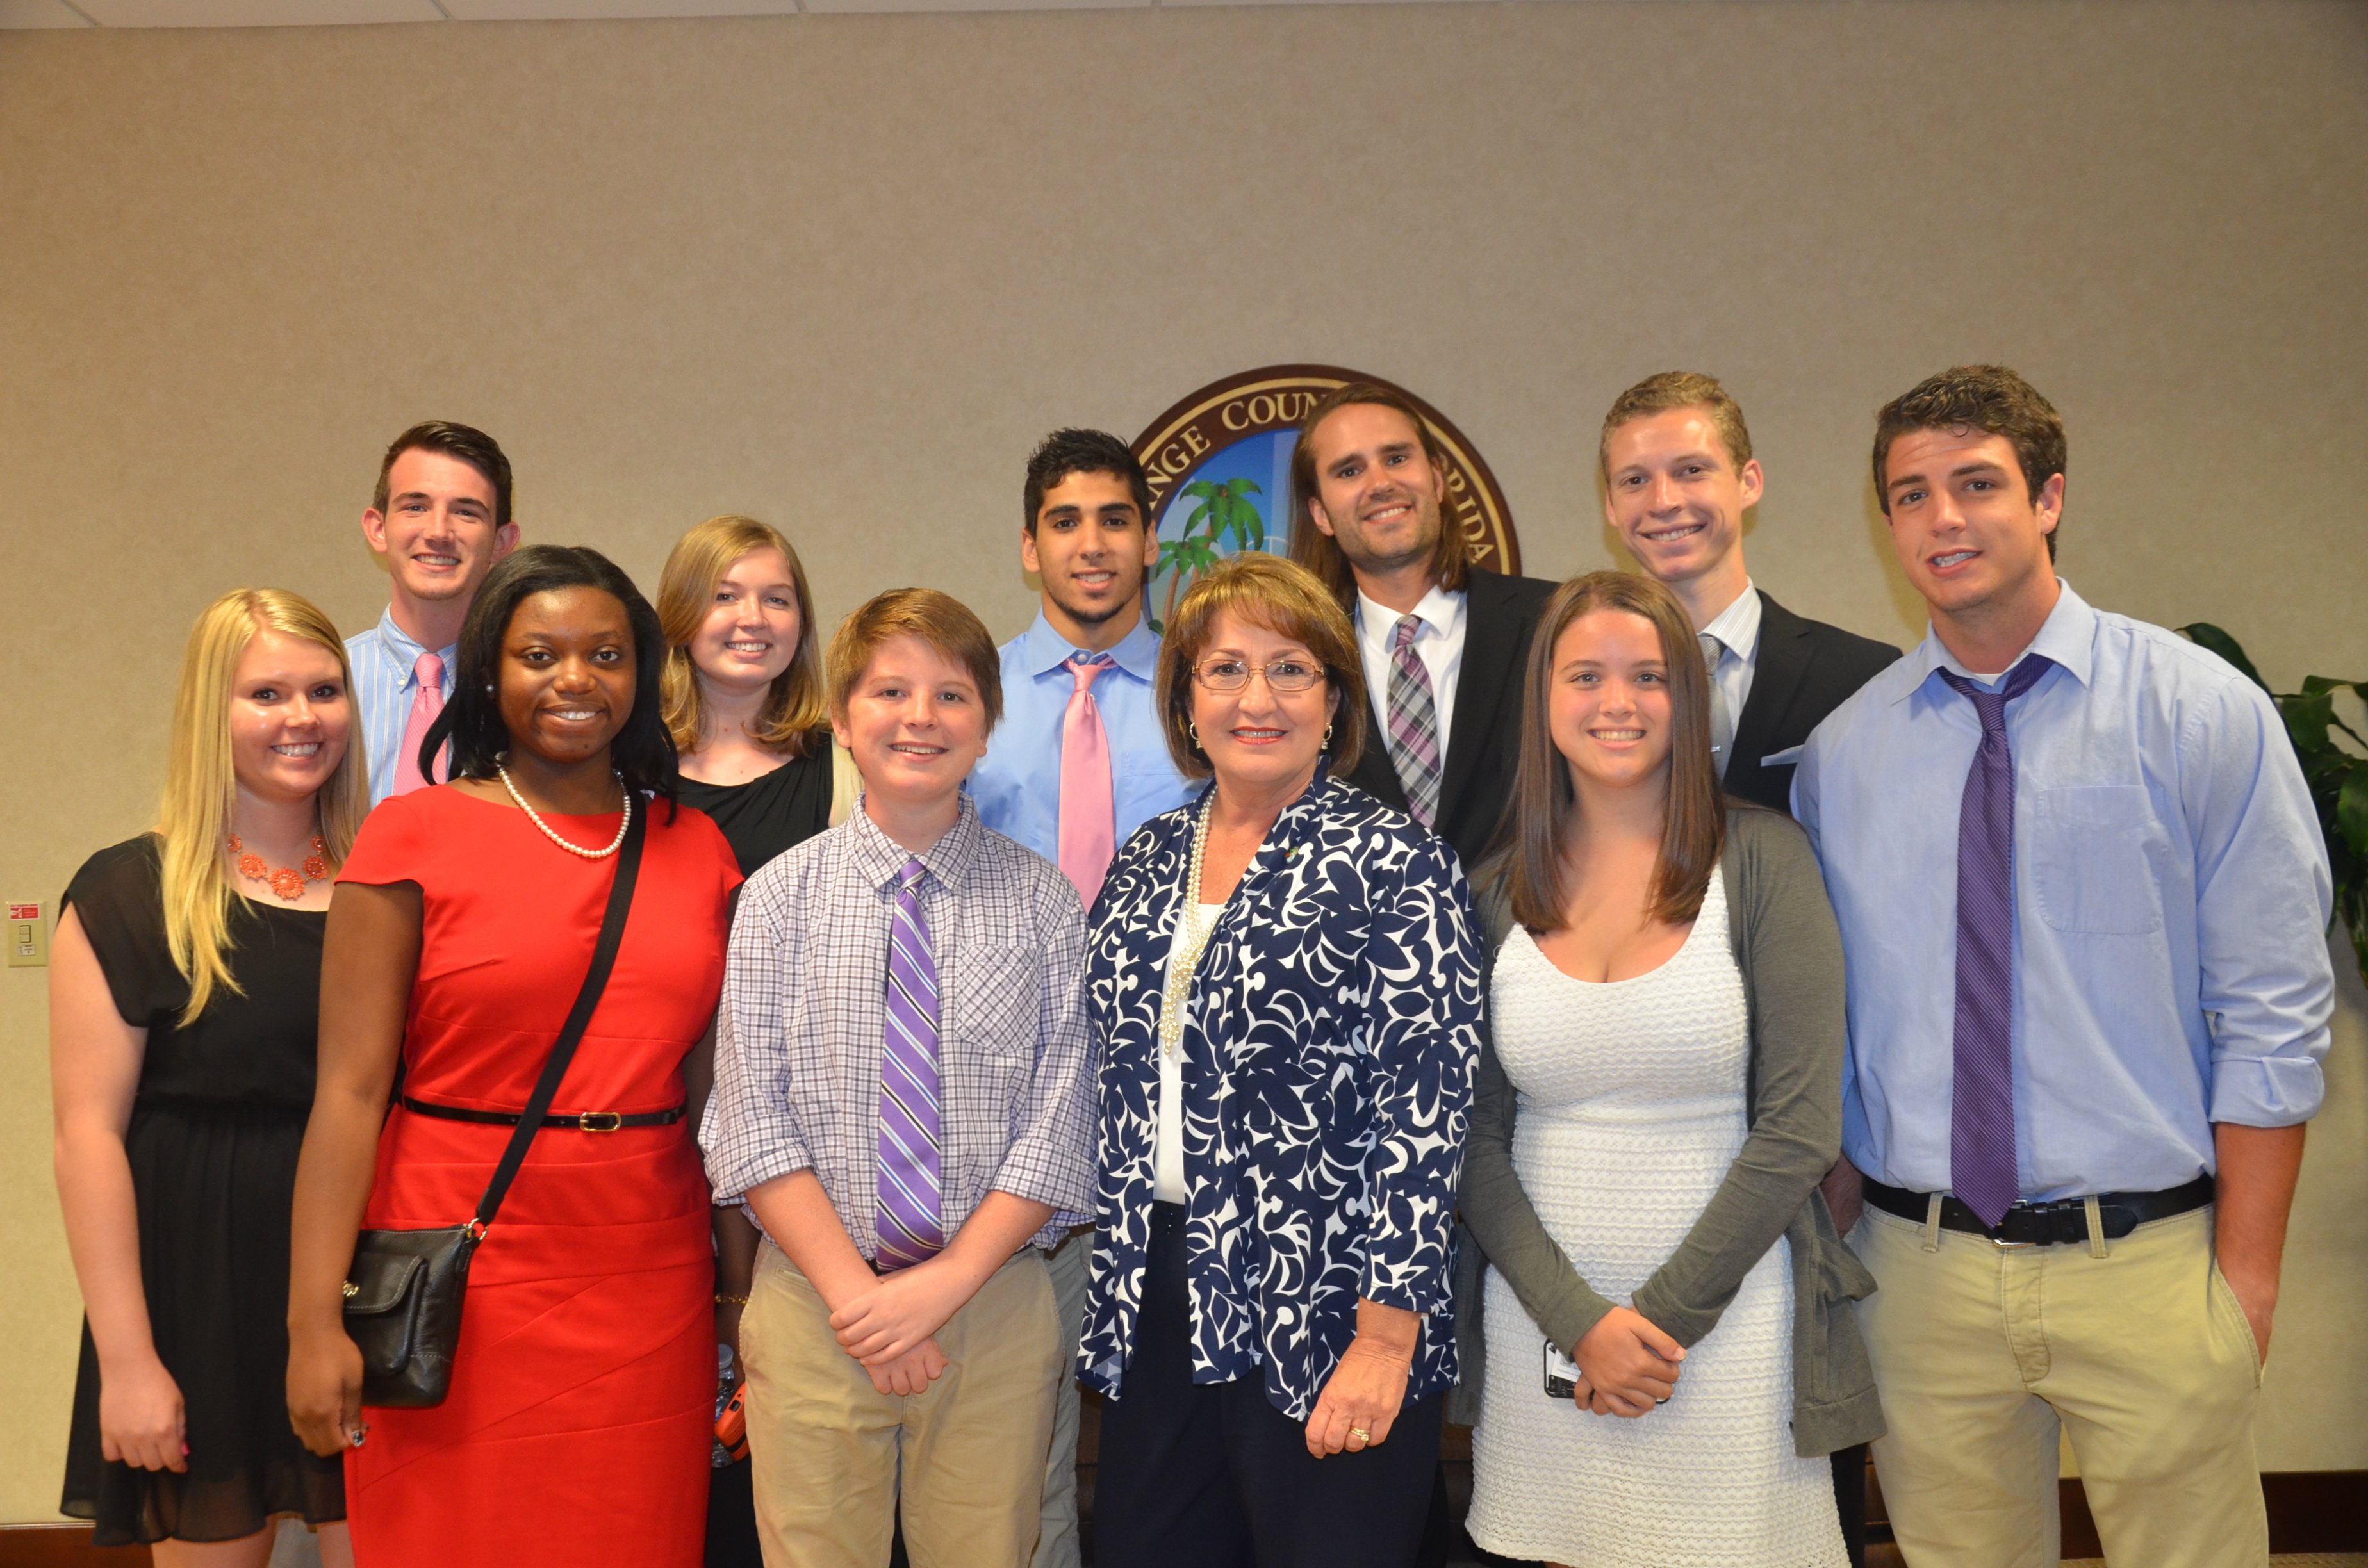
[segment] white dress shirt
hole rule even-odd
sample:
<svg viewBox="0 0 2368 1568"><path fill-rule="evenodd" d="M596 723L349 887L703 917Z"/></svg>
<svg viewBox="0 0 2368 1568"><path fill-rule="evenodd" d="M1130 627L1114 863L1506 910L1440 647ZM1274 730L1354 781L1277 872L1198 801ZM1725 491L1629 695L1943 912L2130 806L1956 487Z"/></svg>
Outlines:
<svg viewBox="0 0 2368 1568"><path fill-rule="evenodd" d="M1456 691L1466 633L1466 595L1432 586L1411 611L1423 619L1412 644L1430 680L1442 771L1448 754ZM1388 731L1387 687L1393 665L1392 648L1400 614L1368 598L1360 590L1356 599L1357 635L1377 731L1374 744L1384 744Z"/></svg>
<svg viewBox="0 0 2368 1568"><path fill-rule="evenodd" d="M1730 721L1739 729L1753 681L1762 619L1762 600L1748 578L1739 597L1701 631L1718 639L1724 650L1709 676L1725 701Z"/></svg>

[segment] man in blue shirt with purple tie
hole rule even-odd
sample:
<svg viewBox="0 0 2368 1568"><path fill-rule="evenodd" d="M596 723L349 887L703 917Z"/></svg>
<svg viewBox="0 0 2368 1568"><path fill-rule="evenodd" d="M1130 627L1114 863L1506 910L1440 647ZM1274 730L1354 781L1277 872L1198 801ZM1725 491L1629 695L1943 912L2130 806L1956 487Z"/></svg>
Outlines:
<svg viewBox="0 0 2368 1568"><path fill-rule="evenodd" d="M2320 1105L2332 999L2328 860L2310 798L2276 710L2261 689L2218 658L2160 629L2089 607L2053 570L2065 485L2064 426L2048 402L2010 369L1964 366L1928 380L1880 412L1873 466L1900 563L1930 608L1930 634L1827 719L1808 740L1793 787L1794 812L1817 846L1848 957L1850 1056L1844 1086L1844 1155L1828 1197L1882 1289L1858 1308L1891 1429L1874 1457L1898 1543L1917 1568L2055 1561L2058 1433L2070 1439L2108 1558L2158 1568L2223 1568L2267 1562L2267 1528L2251 1427L2305 1124Z"/></svg>
<svg viewBox="0 0 2368 1568"><path fill-rule="evenodd" d="M1075 885L1089 915L1114 853L1146 819L1183 804L1192 792L1170 758L1152 691L1160 640L1144 613L1144 588L1158 552L1146 476L1128 445L1105 432L1070 428L1053 432L1030 457L1024 486L1020 563L1042 583L1042 609L1030 629L1000 649L1005 712L993 744L966 785L983 823L1058 864ZM1045 1479L1042 1530L1030 1568L1076 1568L1080 1559L1076 1491L1079 1396L1074 1378L1064 1372ZM1087 1227L1067 1238L1050 1257L1067 1361L1076 1359L1087 1293L1091 1233Z"/></svg>

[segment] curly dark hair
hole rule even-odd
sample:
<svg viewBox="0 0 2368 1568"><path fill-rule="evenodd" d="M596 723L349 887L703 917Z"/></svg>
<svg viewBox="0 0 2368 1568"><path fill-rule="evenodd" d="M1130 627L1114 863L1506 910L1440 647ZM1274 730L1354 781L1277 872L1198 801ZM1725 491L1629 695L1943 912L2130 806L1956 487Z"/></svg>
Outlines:
<svg viewBox="0 0 2368 1568"><path fill-rule="evenodd" d="M511 742L498 706L498 673L506 633L519 605L534 594L579 587L597 589L615 598L625 608L633 637L636 686L632 710L610 744L611 760L629 789L664 797L672 806L677 796L677 750L662 715L661 677L667 648L655 609L628 575L603 554L589 548L534 543L518 549L494 566L475 597L460 635L452 695L423 740L419 759L423 777L431 777L436 753L449 740L451 745L450 778L491 778Z"/></svg>
<svg viewBox="0 0 2368 1568"><path fill-rule="evenodd" d="M1113 435L1097 430L1071 427L1055 430L1042 441L1029 458L1023 493L1023 528L1033 535L1044 494L1076 472L1107 473L1127 482L1145 528L1152 525L1153 504L1145 472L1129 446Z"/></svg>
<svg viewBox="0 0 2368 1568"><path fill-rule="evenodd" d="M2048 479L2066 471L2067 446L2063 421L2051 403L2016 371L1999 365L1959 366L1928 378L1879 410L1872 459L1876 497L1886 517L1891 511L1886 466L1889 450L1896 437L1921 429L1976 429L2006 437L2014 449L2032 504ZM2057 533L2052 530L2044 540L2051 562L2056 557Z"/></svg>

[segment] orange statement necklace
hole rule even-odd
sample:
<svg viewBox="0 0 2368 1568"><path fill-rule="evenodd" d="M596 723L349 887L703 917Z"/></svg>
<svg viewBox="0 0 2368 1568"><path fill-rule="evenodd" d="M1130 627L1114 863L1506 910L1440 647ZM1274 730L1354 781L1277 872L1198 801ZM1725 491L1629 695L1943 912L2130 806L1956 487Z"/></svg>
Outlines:
<svg viewBox="0 0 2368 1568"><path fill-rule="evenodd" d="M317 833L311 840L312 853L303 859L301 872L290 868L270 869L260 856L245 852L239 835L233 833L228 838L228 848L242 877L268 882L274 895L291 903L302 898L307 882L325 880L328 875L325 843Z"/></svg>

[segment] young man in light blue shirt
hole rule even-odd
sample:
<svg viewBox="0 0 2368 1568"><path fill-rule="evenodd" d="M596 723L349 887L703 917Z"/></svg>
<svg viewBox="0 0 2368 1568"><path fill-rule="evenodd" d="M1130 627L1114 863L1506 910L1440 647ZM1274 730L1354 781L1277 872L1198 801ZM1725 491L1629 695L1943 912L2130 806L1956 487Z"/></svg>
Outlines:
<svg viewBox="0 0 2368 1568"><path fill-rule="evenodd" d="M2262 689L2221 660L2164 630L2089 607L2053 570L2065 483L2063 424L2046 400L2009 369L1966 366L1928 380L1879 414L1873 466L1899 561L1931 610L1929 637L1833 713L1809 739L1794 783L1795 813L1816 843L1848 958L1849 1034L1842 1164L1827 1189L1852 1244L1881 1285L1858 1309L1891 1429L1873 1452L1899 1545L1919 1568L2055 1561L2058 1432L2070 1438L2108 1558L2160 1568L2265 1565L2269 1541L2251 1428L2306 1122L2320 1106L2332 995L2329 869L2315 811L2278 713Z"/></svg>
<svg viewBox="0 0 2368 1568"><path fill-rule="evenodd" d="M1127 444L1104 432L1063 428L1047 437L1029 460L1023 495L1022 565L1042 582L1041 612L1030 629L1000 649L1005 710L992 745L967 783L984 824L1021 843L1063 868L1089 912L1112 857L1144 820L1185 803L1190 790L1169 757L1152 692L1159 642L1145 616L1144 587L1158 551L1146 476ZM1042 1531L1031 1568L1076 1568L1080 1560L1076 1489L1078 1392L1073 1376L1063 1378L1045 1481ZM1068 1365L1076 1360L1087 1290L1090 1229L1073 1233L1050 1258Z"/></svg>
<svg viewBox="0 0 2368 1568"><path fill-rule="evenodd" d="M512 477L508 460L493 437L464 425L428 420L398 436L383 456L373 500L360 520L365 540L388 567L392 601L375 627L347 640L356 703L367 747L371 803L443 779L441 764L430 777L420 772L417 745L451 691L459 633L478 588L495 562L516 547L520 533L511 516Z"/></svg>

